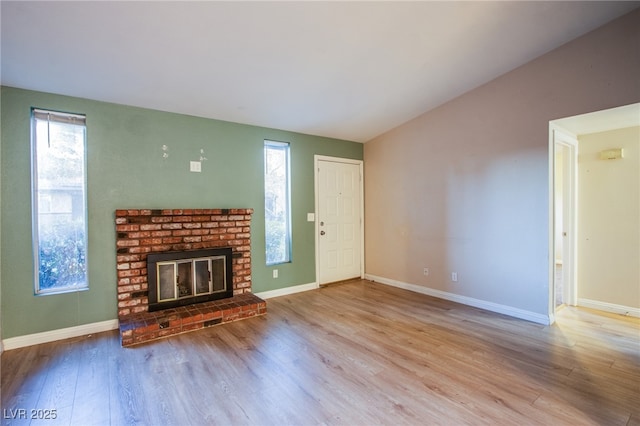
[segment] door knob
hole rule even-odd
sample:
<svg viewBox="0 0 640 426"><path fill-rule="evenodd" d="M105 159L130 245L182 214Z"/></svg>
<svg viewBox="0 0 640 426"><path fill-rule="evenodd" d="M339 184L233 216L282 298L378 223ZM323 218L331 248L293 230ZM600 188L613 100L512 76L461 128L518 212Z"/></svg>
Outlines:
<svg viewBox="0 0 640 426"><path fill-rule="evenodd" d="M320 234L321 235L325 235L325 231L321 231Z"/></svg>

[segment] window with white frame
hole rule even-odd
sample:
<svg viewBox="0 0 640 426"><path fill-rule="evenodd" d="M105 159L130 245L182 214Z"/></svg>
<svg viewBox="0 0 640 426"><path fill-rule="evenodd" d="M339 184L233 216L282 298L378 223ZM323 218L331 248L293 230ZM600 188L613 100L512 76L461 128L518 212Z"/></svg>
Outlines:
<svg viewBox="0 0 640 426"><path fill-rule="evenodd" d="M35 294L50 294L88 289L87 270L87 220L86 197L86 116L38 109L32 109L31 157L32 161L32 214L35 284Z"/></svg>
<svg viewBox="0 0 640 426"><path fill-rule="evenodd" d="M266 250L266 265L272 265L291 261L291 239L290 216L290 174L289 143L265 141L264 146L265 199L265 228Z"/></svg>

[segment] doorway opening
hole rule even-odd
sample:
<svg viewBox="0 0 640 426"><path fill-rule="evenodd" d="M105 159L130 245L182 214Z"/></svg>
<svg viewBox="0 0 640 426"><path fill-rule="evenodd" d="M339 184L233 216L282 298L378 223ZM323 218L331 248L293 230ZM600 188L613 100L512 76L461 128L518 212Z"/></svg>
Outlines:
<svg viewBox="0 0 640 426"><path fill-rule="evenodd" d="M579 296L580 284L579 275L593 262L586 262L584 249L588 235L578 235L578 230L584 231L584 214L594 209L588 208L579 211L578 188L584 203L584 194L593 194L590 185L578 185L578 140L586 142L590 135L633 127L640 127L640 104L637 103L610 109L549 121L549 265L548 269L549 297L549 323L554 323L557 309L567 305L588 307L613 312L621 312L632 315L638 311L637 307L622 306L598 295L607 294L609 289L602 288L594 290L594 285L607 285L607 280L588 280L594 274L584 273L582 279L583 291L596 296ZM605 247L596 247L597 241L591 240L588 246L593 250L607 250ZM581 183L589 169L580 169ZM582 145L581 152L586 149L588 145ZM609 222L604 222L599 225L609 226ZM591 153L588 161L596 154ZM580 215L580 229L577 219ZM622 291L628 291L625 286Z"/></svg>

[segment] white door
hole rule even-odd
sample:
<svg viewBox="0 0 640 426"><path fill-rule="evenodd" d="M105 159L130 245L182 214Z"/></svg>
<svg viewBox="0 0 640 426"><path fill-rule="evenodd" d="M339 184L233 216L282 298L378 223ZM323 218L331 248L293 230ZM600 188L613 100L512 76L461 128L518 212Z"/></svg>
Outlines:
<svg viewBox="0 0 640 426"><path fill-rule="evenodd" d="M555 208L554 221L555 236L554 297L556 307L563 305L577 305L576 256L576 178L577 156L577 139L556 129L554 129L554 140L555 162L554 169L554 204Z"/></svg>
<svg viewBox="0 0 640 426"><path fill-rule="evenodd" d="M362 277L362 188L361 176L362 170L362 162L358 161L347 162L316 159L317 205L317 220L318 274L319 285L354 278Z"/></svg>

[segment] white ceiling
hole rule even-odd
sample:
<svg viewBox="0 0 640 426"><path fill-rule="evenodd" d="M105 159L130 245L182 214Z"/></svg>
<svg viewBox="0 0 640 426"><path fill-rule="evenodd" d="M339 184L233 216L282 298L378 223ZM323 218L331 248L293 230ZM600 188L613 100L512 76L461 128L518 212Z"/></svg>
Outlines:
<svg viewBox="0 0 640 426"><path fill-rule="evenodd" d="M636 103L610 109L588 113L556 120L551 122L557 125L576 136L632 127L640 127L640 103Z"/></svg>
<svg viewBox="0 0 640 426"><path fill-rule="evenodd" d="M1 83L5 85L331 137L364 142L537 57L637 7L640 2L585 1L555 2L306 2L184 2L1 2Z"/></svg>

